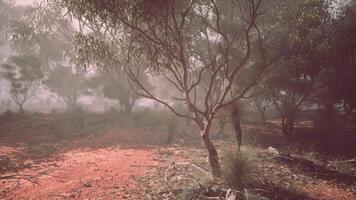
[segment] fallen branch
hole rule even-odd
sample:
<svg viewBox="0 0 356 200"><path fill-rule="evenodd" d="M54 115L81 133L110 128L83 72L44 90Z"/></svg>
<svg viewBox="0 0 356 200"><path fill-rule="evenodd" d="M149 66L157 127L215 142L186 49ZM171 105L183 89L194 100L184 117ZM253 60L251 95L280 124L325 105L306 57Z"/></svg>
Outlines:
<svg viewBox="0 0 356 200"><path fill-rule="evenodd" d="M308 173L312 172L315 176L328 180L335 180L340 182L341 183L345 183L349 185L352 185L356 183L356 176L333 170L329 169L322 165L320 165L310 160L309 160L302 158L289 156L287 155L278 154L273 156L279 161L292 166L296 166L296 163L302 169Z"/></svg>
<svg viewBox="0 0 356 200"><path fill-rule="evenodd" d="M17 174L14 174L10 175L0 176L0 179L7 179L18 176Z"/></svg>
<svg viewBox="0 0 356 200"><path fill-rule="evenodd" d="M203 169L192 163L175 163L178 165L188 165L196 169L201 172L210 177L211 175L209 172Z"/></svg>
<svg viewBox="0 0 356 200"><path fill-rule="evenodd" d="M356 163L356 158L352 159L341 161L337 161L340 163Z"/></svg>

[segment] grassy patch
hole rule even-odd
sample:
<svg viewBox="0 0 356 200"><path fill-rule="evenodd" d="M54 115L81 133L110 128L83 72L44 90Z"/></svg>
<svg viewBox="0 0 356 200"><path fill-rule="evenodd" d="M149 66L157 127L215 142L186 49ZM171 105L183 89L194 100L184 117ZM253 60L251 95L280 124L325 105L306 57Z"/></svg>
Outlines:
<svg viewBox="0 0 356 200"><path fill-rule="evenodd" d="M256 175L256 166L253 160L250 156L246 155L234 148L224 149L222 156L222 177L228 186L236 189L241 190L249 185L253 184L255 179L253 175Z"/></svg>

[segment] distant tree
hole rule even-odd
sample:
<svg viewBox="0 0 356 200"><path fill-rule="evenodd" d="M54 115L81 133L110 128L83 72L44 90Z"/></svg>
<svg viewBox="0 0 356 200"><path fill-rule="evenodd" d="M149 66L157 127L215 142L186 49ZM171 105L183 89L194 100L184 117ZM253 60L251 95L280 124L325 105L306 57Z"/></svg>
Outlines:
<svg viewBox="0 0 356 200"><path fill-rule="evenodd" d="M51 70L47 76L46 80L42 82L48 87L50 91L58 95L59 98L66 104L68 108L73 108L78 105L78 100L79 96L84 94L87 90L85 81L84 74L79 72L73 72L72 67L68 67L60 66L62 67L57 67Z"/></svg>
<svg viewBox="0 0 356 200"><path fill-rule="evenodd" d="M34 6L28 7L24 10L22 16L12 20L8 32L10 36L10 41L13 47L19 52L30 52L39 55L39 58L47 70L57 65L61 65L64 60L68 62L65 56L69 54L70 46L74 30L71 23L67 17L64 17L60 10L45 6L42 4L35 4Z"/></svg>
<svg viewBox="0 0 356 200"><path fill-rule="evenodd" d="M33 96L39 87L41 78L43 77L41 69L41 64L38 58L32 55L21 55L19 56L11 56L8 60L6 64L2 64L2 68L5 70L2 73L3 78L10 82L11 86L10 91L11 98L16 105L18 105L20 112L23 112L23 107L26 102Z"/></svg>
<svg viewBox="0 0 356 200"><path fill-rule="evenodd" d="M257 94L250 99L250 104L260 115L262 122L263 125L267 124L266 123L266 111L271 108L272 105L273 107L273 103L271 95L267 93L265 93L266 91Z"/></svg>
<svg viewBox="0 0 356 200"><path fill-rule="evenodd" d="M356 35L355 37L356 27L355 21L356 13L356 1L352 0L346 2L338 7L333 9L332 12L334 15L325 31L326 32L330 47L322 60L321 71L318 83L323 87L315 93L317 97L313 102L319 106L319 115L318 119L319 129L324 136L325 149L329 150L329 146L334 137L331 137L336 128L335 125L336 113L345 113L351 120L356 114L356 95L354 91L356 83Z"/></svg>
<svg viewBox="0 0 356 200"><path fill-rule="evenodd" d="M330 24L328 31L328 35L331 42L331 47L324 59L325 63L323 66L323 80L322 84L326 86L325 95L321 96L324 101L324 105L338 103L342 104L346 113L351 114L356 114L356 96L355 92L352 92L356 83L356 34L355 36L356 28L355 20L356 16L356 1L352 0L341 8L339 10L338 14Z"/></svg>
<svg viewBox="0 0 356 200"><path fill-rule="evenodd" d="M129 80L125 72L124 68L117 66L119 67L107 67L104 69L98 70L96 74L89 82L89 86L99 91L100 94L109 99L113 101L113 105L116 110L126 113L130 113L135 104L140 97L134 93L130 86ZM145 77L146 81L146 85L150 84Z"/></svg>
<svg viewBox="0 0 356 200"><path fill-rule="evenodd" d="M270 24L274 25L271 31L268 46L277 56L273 61L273 68L269 71L269 75L265 79L267 93L271 94L273 102L282 117L282 131L290 142L294 130L294 125L298 112L305 103L309 103L314 97L314 92L318 90L321 86L318 80L323 63L322 61L329 47L329 42L325 30L331 18L329 10L330 6L329 2L321 0L303 0L301 1L274 1L276 6L270 14Z"/></svg>

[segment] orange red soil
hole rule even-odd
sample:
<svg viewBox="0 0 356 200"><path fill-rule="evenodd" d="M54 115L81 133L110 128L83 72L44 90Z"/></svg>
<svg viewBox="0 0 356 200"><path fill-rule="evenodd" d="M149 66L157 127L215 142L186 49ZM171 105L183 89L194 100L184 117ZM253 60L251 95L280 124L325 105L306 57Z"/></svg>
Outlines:
<svg viewBox="0 0 356 200"><path fill-rule="evenodd" d="M3 180L0 184L0 188L3 189L1 198L10 200L27 199L123 199L127 198L135 200L135 197L129 194L135 187L135 178L142 176L149 168L158 164L153 158L153 150L139 149L126 149L105 148L101 149L88 151L78 150L71 151L65 154L53 161L44 162L34 167L20 171L17 179L9 179Z"/></svg>

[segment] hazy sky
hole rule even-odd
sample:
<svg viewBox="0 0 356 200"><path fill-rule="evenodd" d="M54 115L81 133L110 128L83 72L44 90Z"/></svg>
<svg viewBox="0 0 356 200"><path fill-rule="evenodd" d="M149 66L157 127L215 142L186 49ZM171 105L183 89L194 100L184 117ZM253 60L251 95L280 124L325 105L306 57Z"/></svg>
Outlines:
<svg viewBox="0 0 356 200"><path fill-rule="evenodd" d="M15 0L15 3L21 5L30 5L36 0Z"/></svg>

